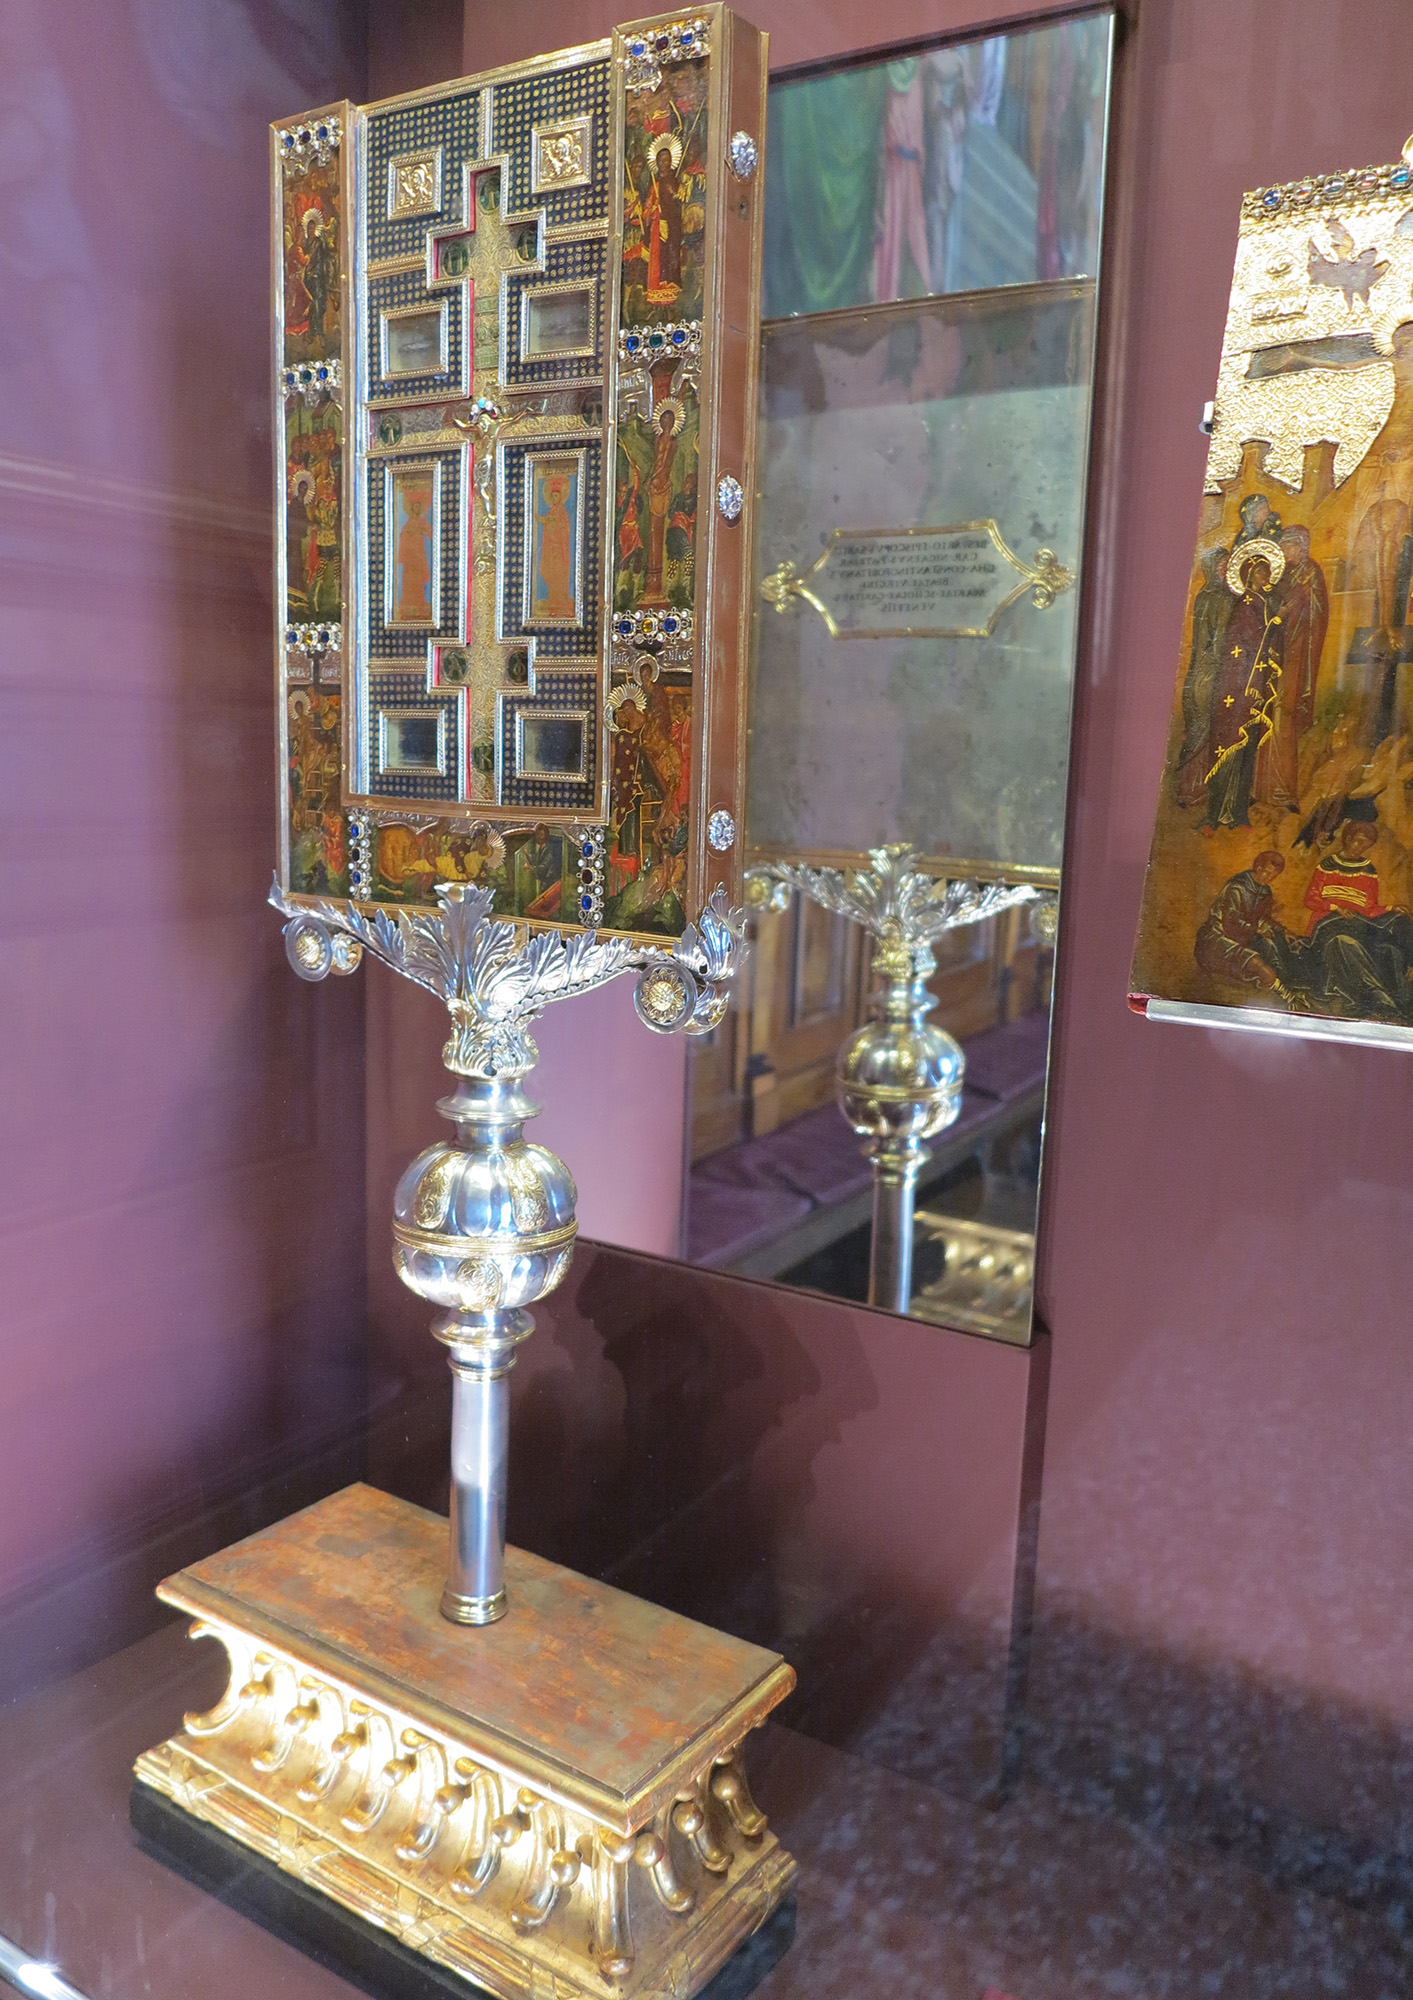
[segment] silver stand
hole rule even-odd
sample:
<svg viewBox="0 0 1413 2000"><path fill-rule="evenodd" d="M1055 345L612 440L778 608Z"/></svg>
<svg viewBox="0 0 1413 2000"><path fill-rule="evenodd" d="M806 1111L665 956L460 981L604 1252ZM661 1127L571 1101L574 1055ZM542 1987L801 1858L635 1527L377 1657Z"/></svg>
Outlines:
<svg viewBox="0 0 1413 2000"><path fill-rule="evenodd" d="M539 1055L528 1028L548 1004L636 971L635 1009L653 1032L707 1034L724 1016L743 920L720 891L670 950L587 933L544 932L525 938L513 924L492 919L489 890L439 885L440 910L366 913L358 904L295 904L275 886L269 900L286 916L285 945L293 968L308 981L355 970L365 950L446 1001L454 1027L442 1057L458 1084L437 1110L455 1126L455 1137L427 1149L408 1166L394 1193L395 1267L410 1289L441 1309L432 1331L448 1349L453 1381L449 1571L440 1609L453 1622L482 1626L503 1616L510 1369L534 1322L527 1308L554 1290L568 1271L576 1233L576 1188L567 1166L551 1152L524 1139L523 1125L539 1111L521 1087Z"/></svg>
<svg viewBox="0 0 1413 2000"><path fill-rule="evenodd" d="M1038 895L1033 886L942 879L920 872L915 848L901 843L870 850L871 869L846 872L791 863L771 863L748 872L748 902L769 903L772 884L789 885L825 908L863 924L878 941L872 964L876 982L870 1001L871 1019L841 1047L837 1067L838 1101L872 1165L874 1180L868 1303L906 1314L910 1305L916 1181L928 1154L925 1141L953 1122L960 1108L965 1059L957 1040L925 1019L936 1003L925 982L936 968L930 944L948 930L971 924Z"/></svg>

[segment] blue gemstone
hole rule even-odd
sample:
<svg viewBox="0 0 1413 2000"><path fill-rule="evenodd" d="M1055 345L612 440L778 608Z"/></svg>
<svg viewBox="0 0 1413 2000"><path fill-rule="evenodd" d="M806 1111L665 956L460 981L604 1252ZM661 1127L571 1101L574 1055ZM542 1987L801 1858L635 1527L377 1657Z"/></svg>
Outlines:
<svg viewBox="0 0 1413 2000"><path fill-rule="evenodd" d="M685 47L693 45L694 37L692 30L688 29L681 30L680 39L681 45Z"/></svg>
<svg viewBox="0 0 1413 2000"><path fill-rule="evenodd" d="M1399 188L1407 186L1413 177L1413 170L1406 166L1395 169L1390 176L1390 185Z"/></svg>
<svg viewBox="0 0 1413 2000"><path fill-rule="evenodd" d="M625 338L625 348L630 353L637 352L641 344L640 337L634 333L628 333Z"/></svg>
<svg viewBox="0 0 1413 2000"><path fill-rule="evenodd" d="M665 614L661 620L661 629L665 632L671 633L676 631L678 627L676 618Z"/></svg>
<svg viewBox="0 0 1413 2000"><path fill-rule="evenodd" d="M1263 197L1264 206L1269 210L1274 210L1280 207L1282 198L1279 189L1268 189Z"/></svg>
<svg viewBox="0 0 1413 2000"><path fill-rule="evenodd" d="M321 141L327 138L328 134L328 129L326 125L321 124L315 128L316 137Z"/></svg>
<svg viewBox="0 0 1413 2000"><path fill-rule="evenodd" d="M592 857L593 853L593 846L591 842L585 841L582 845L582 853L587 858Z"/></svg>
<svg viewBox="0 0 1413 2000"><path fill-rule="evenodd" d="M646 44L640 40L633 40L628 45L628 51L631 56L640 57L646 53Z"/></svg>
<svg viewBox="0 0 1413 2000"><path fill-rule="evenodd" d="M673 345L678 346L685 344L687 337L686 330L680 327L673 330L670 337Z"/></svg>
<svg viewBox="0 0 1413 2000"><path fill-rule="evenodd" d="M320 365L316 370L316 379L322 382L327 379L328 373L327 365Z"/></svg>

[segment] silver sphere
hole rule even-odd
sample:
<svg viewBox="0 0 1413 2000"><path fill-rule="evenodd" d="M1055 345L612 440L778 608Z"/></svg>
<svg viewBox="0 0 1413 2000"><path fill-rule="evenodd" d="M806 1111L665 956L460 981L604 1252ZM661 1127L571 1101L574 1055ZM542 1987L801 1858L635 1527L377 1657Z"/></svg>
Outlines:
<svg viewBox="0 0 1413 2000"><path fill-rule="evenodd" d="M473 1152L446 1142L421 1152L402 1175L394 1195L394 1265L403 1281L418 1295L447 1310L480 1314L527 1307L553 1290L567 1272L575 1236L576 1187L564 1162L544 1148L519 1139L503 1147Z"/></svg>
<svg viewBox="0 0 1413 2000"><path fill-rule="evenodd" d="M853 1035L841 1051L837 1072L839 1104L851 1126L861 1137L888 1142L926 1138L944 1129L958 1116L966 1058L960 1044L944 1030L922 1023L884 1019L873 1019Z"/></svg>

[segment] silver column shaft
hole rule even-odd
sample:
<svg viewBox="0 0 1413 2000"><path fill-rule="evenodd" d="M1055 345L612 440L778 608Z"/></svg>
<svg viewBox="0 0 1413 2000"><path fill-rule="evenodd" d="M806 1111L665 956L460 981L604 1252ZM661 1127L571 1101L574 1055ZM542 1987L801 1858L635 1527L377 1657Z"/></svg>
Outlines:
<svg viewBox="0 0 1413 2000"><path fill-rule="evenodd" d="M479 1626L503 1617L507 1606L504 1578L509 1432L509 1372L515 1352L496 1343L485 1353L454 1347L449 1358L453 1376L449 1574L442 1600L442 1613L455 1622ZM506 1315L527 1322L529 1314Z"/></svg>
<svg viewBox="0 0 1413 2000"><path fill-rule="evenodd" d="M927 1152L919 1145L911 1158L873 1156L874 1174L868 1303L900 1313L908 1312L912 1287L915 1193L917 1176Z"/></svg>
<svg viewBox="0 0 1413 2000"><path fill-rule="evenodd" d="M961 1047L951 1036L927 1023L926 1017L936 1003L925 982L936 966L930 947L889 940L881 942L874 955L875 988L870 998L872 1019L842 1046L838 1066L838 1101L850 1125L861 1138L874 1175L868 1303L904 1314L911 1301L915 1189L918 1175L928 1156L925 1140L954 1120L960 1108L964 1059Z"/></svg>

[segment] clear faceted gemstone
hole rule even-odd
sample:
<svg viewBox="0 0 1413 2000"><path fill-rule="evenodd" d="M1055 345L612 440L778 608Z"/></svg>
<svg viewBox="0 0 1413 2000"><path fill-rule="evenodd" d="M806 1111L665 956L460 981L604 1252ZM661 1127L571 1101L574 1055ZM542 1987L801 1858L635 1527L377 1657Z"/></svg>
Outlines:
<svg viewBox="0 0 1413 2000"><path fill-rule="evenodd" d="M718 853L729 851L736 841L736 825L732 815L726 808L718 807L711 812L707 826L708 845Z"/></svg>

